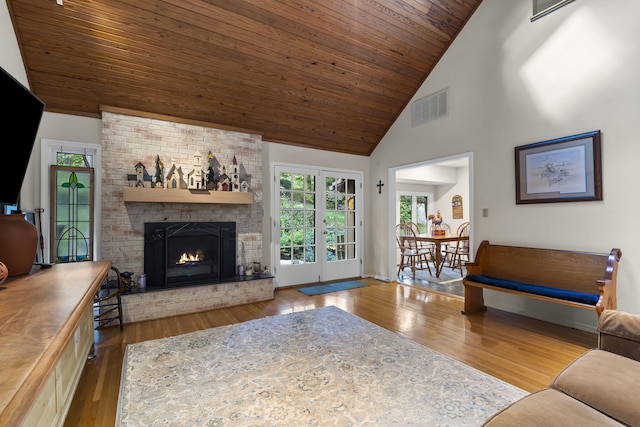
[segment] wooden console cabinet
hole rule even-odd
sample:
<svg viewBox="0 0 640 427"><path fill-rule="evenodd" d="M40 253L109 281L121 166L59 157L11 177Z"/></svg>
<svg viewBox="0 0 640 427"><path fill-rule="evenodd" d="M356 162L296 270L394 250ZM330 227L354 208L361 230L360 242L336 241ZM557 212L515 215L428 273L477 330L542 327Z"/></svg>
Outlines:
<svg viewBox="0 0 640 427"><path fill-rule="evenodd" d="M111 261L96 261L54 265L47 269L34 268L29 274L12 278L0 286L0 370L0 426L59 426L63 424L93 341L93 297L111 267Z"/></svg>

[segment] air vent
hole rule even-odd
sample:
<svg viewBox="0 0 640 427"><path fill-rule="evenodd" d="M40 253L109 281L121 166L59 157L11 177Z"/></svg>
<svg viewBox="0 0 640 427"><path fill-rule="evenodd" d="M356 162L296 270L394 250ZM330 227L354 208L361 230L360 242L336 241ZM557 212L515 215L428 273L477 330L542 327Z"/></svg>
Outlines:
<svg viewBox="0 0 640 427"><path fill-rule="evenodd" d="M420 99L413 102L412 107L413 114L412 117L412 127L424 124L444 116L448 115L448 95L449 89L445 89Z"/></svg>

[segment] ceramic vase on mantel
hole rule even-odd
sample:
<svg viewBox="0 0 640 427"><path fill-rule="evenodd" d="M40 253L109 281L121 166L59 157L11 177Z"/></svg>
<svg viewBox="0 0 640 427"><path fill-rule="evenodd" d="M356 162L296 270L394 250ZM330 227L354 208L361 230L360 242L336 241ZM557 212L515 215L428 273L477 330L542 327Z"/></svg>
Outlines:
<svg viewBox="0 0 640 427"><path fill-rule="evenodd" d="M8 215L0 215L0 260L6 267L8 271L8 276L15 276L29 273L31 270L36 257L38 241L38 235L36 227L25 219L25 215L21 214L12 214Z"/></svg>

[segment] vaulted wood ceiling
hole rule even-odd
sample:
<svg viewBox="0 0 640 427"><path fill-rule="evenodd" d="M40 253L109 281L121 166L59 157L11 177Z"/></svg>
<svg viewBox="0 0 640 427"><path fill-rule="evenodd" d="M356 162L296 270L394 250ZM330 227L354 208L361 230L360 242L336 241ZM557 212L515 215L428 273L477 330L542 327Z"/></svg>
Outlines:
<svg viewBox="0 0 640 427"><path fill-rule="evenodd" d="M263 140L351 154L369 155L423 82L482 0L63 0L62 7L54 0L7 0L31 88L46 104L46 111L100 118L101 106L116 107L254 131L263 135Z"/></svg>

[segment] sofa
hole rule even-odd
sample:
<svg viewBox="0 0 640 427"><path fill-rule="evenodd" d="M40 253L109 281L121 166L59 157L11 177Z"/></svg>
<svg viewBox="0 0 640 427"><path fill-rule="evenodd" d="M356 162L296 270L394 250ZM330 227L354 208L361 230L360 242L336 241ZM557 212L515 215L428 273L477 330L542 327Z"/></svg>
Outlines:
<svg viewBox="0 0 640 427"><path fill-rule="evenodd" d="M604 310L598 321L598 346L579 357L561 371L547 388L530 394L519 400L495 414L482 425L489 427L514 426L558 427L579 426L640 426L640 396L636 395L640 381L640 315L632 314L616 310Z"/></svg>

